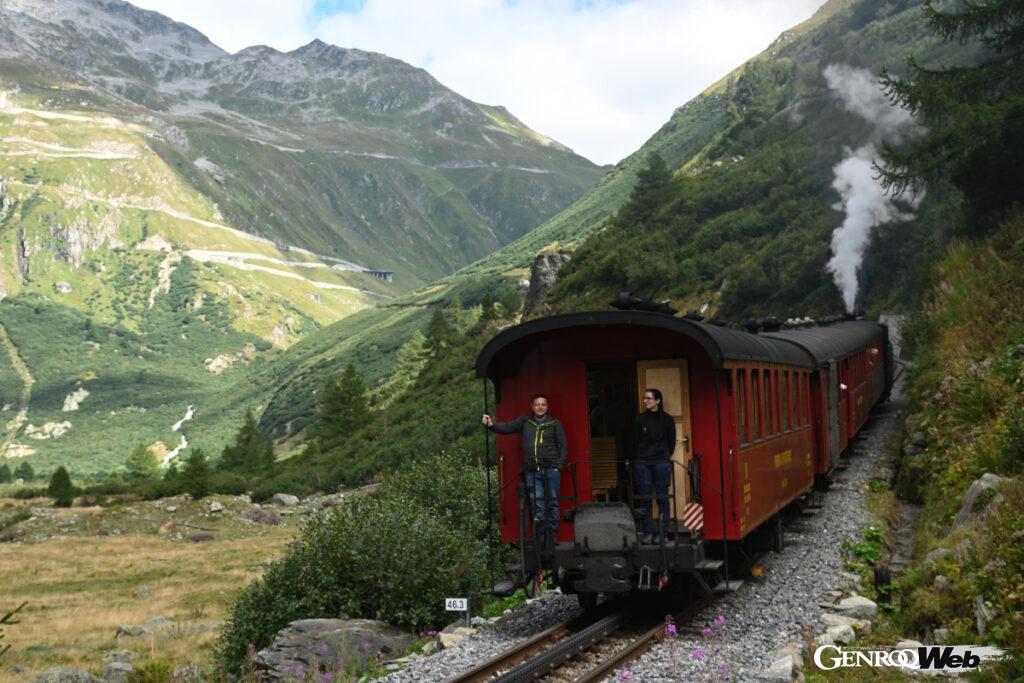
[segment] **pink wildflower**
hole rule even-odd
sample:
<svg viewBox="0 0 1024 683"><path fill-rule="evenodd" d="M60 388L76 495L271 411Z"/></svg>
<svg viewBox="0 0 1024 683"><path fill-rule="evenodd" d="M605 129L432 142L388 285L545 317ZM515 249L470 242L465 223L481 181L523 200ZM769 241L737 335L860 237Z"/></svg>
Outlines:
<svg viewBox="0 0 1024 683"><path fill-rule="evenodd" d="M718 626L722 626L726 623L726 619L724 615L720 614L714 621L714 625Z"/></svg>
<svg viewBox="0 0 1024 683"><path fill-rule="evenodd" d="M703 649L699 648L694 649L692 653L692 657L697 660L701 660L705 658L706 654Z"/></svg>
<svg viewBox="0 0 1024 683"><path fill-rule="evenodd" d="M632 672L628 670L623 670L618 673L617 680L621 681L630 680L633 678Z"/></svg>
<svg viewBox="0 0 1024 683"><path fill-rule="evenodd" d="M709 627L707 627L702 630L703 637L710 637L713 635L714 631Z"/></svg>
<svg viewBox="0 0 1024 683"><path fill-rule="evenodd" d="M670 622L666 626L666 634L670 636L677 636L677 628L675 624Z"/></svg>

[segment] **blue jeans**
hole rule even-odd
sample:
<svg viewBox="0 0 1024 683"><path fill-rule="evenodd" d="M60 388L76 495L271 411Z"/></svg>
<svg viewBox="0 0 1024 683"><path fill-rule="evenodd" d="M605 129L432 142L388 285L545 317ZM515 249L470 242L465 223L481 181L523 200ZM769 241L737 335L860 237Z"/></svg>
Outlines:
<svg viewBox="0 0 1024 683"><path fill-rule="evenodd" d="M559 519L560 470L553 468L526 473L527 488L532 506L535 525L535 534L546 526L553 540L557 538Z"/></svg>
<svg viewBox="0 0 1024 683"><path fill-rule="evenodd" d="M641 498L638 506L643 514L643 531L646 535L655 533L655 527L652 514L653 508L653 502L652 497L656 497L660 514L662 521L669 518L668 492L672 474L672 463L668 461L640 461L635 463L635 471L637 493Z"/></svg>

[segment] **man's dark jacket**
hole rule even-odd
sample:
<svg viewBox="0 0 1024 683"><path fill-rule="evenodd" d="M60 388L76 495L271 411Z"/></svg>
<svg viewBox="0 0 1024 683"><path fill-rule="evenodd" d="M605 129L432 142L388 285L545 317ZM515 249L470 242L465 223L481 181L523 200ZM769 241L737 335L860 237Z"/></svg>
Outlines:
<svg viewBox="0 0 1024 683"><path fill-rule="evenodd" d="M495 423L489 428L495 432L504 434L515 433L522 433L522 448L525 468L528 473L551 468L560 468L565 465L568 453L567 441L562 423L549 415L539 418L532 414L525 414L508 423Z"/></svg>

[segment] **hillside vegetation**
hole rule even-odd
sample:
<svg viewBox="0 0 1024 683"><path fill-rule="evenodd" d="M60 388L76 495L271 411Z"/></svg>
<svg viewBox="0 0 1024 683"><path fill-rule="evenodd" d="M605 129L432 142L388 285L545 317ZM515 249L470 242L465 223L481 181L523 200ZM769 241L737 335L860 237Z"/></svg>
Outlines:
<svg viewBox="0 0 1024 683"><path fill-rule="evenodd" d="M391 300L311 335L280 361L281 389L271 399L261 425L278 436L288 433L288 422L309 423L314 378L339 373L348 362L372 364L364 376L372 383L389 361L376 350L399 347L417 318L423 326L430 314L424 307L479 304L487 292L497 298L529 276L529 265L543 247L575 250L548 300L556 311L604 307L622 290L656 298L672 298L681 309L703 307L735 320L758 314L834 314L843 310L841 296L824 267L829 258L830 233L844 218L833 208L840 196L832 187L834 166L844 158L844 149L876 138L873 125L847 110L828 86L822 70L829 64L845 64L879 74L886 65L899 74L912 53L929 62L953 57L955 49L926 28L919 2L878 3L831 0L805 23L784 33L768 49L678 109L640 149L622 161L589 192L541 226L503 248L414 293ZM863 262L861 304L872 310L912 307L923 272L956 227L956 199L945 182L932 185L914 220L879 227ZM629 200L652 156L661 156L672 179L635 205ZM352 334L357 322L368 330Z"/></svg>
<svg viewBox="0 0 1024 683"><path fill-rule="evenodd" d="M277 436L302 433L319 383L297 383L311 351L284 352L313 333L486 255L558 212L597 181L603 170L526 126L502 107L475 103L447 89L426 72L385 56L315 42L287 54L259 46L228 55L195 30L125 3L27 1L0 5L0 325L3 333L0 369L0 457L26 458L43 475L62 463L76 476L108 474L140 442L162 460L188 444L219 452L248 408L260 413L280 384L299 389L294 411L271 410ZM392 354L417 326L397 324L398 339L386 334L363 348L374 330L358 325L337 329L309 348L358 348L371 382L388 372ZM374 278L369 271L393 271L394 280Z"/></svg>

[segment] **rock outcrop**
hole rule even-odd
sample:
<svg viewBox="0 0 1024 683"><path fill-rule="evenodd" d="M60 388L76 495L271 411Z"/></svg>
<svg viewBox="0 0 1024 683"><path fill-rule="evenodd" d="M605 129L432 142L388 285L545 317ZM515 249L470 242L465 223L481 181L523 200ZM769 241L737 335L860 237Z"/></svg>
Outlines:
<svg viewBox="0 0 1024 683"><path fill-rule="evenodd" d="M523 311L523 320L540 316L546 313L548 309L545 299L548 292L555 282L558 272L571 258L568 252L555 248L548 247L538 253L531 267L531 274Z"/></svg>
<svg viewBox="0 0 1024 683"><path fill-rule="evenodd" d="M271 679L304 678L308 673L334 671L340 662L358 661L361 666L376 661L383 656L401 653L412 644L413 638L410 634L378 621L359 619L307 619L293 622L276 635L272 644L255 655L254 661Z"/></svg>

